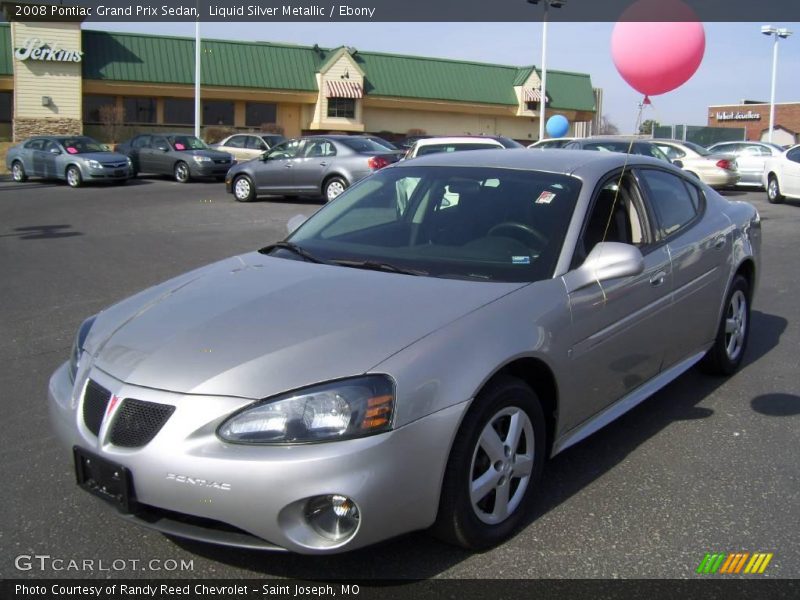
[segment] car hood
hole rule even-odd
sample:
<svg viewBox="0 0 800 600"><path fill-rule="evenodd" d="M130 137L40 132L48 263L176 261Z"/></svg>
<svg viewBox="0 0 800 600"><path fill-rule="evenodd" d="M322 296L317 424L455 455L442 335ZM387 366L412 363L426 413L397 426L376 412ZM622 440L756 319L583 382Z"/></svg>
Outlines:
<svg viewBox="0 0 800 600"><path fill-rule="evenodd" d="M126 155L115 152L94 152L92 153L85 153L74 155L72 155L84 160L95 160L101 163L115 163L122 162L127 163L128 158Z"/></svg>
<svg viewBox="0 0 800 600"><path fill-rule="evenodd" d="M114 377L131 384L189 394L220 395L258 399L317 382L364 373L393 354L456 319L524 285L451 280L379 272L302 262L250 253L213 264L147 290L100 313L83 347L94 357L94 365Z"/></svg>

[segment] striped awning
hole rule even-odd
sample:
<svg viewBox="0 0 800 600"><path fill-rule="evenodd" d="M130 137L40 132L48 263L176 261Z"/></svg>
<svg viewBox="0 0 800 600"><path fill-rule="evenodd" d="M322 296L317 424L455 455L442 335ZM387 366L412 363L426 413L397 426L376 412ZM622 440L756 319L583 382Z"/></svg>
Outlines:
<svg viewBox="0 0 800 600"><path fill-rule="evenodd" d="M326 98L363 98L363 89L360 83L348 81L326 81Z"/></svg>
<svg viewBox="0 0 800 600"><path fill-rule="evenodd" d="M523 88L523 98L525 102L541 102L541 92L539 89L531 88Z"/></svg>

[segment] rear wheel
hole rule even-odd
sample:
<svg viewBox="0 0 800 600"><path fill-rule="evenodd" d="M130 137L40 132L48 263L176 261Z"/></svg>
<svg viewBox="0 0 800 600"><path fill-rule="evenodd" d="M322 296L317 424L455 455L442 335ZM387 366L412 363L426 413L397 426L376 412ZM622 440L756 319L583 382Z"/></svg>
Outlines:
<svg viewBox="0 0 800 600"><path fill-rule="evenodd" d="M70 165L66 171L66 180L68 185L73 188L76 188L81 186L83 182L81 173L79 168L74 165Z"/></svg>
<svg viewBox="0 0 800 600"><path fill-rule="evenodd" d="M779 183L777 177L774 175L770 175L768 180L767 189L767 193L768 201L773 204L782 203L784 199L784 197L781 192Z"/></svg>
<svg viewBox="0 0 800 600"><path fill-rule="evenodd" d="M175 180L179 183L188 183L191 177L188 165L185 162L181 161L176 164L174 170L174 176Z"/></svg>
<svg viewBox="0 0 800 600"><path fill-rule="evenodd" d="M323 189L325 198L328 203L340 195L348 186L347 182L343 178L336 176L328 180L325 184Z"/></svg>
<svg viewBox="0 0 800 600"><path fill-rule="evenodd" d="M21 161L15 160L12 164L11 172L13 181L18 182L23 182L27 180L27 175L25 171L24 167Z"/></svg>
<svg viewBox="0 0 800 600"><path fill-rule="evenodd" d="M233 180L233 193L236 200L240 202L249 202L255 199L255 189L253 184L249 177L245 175L241 175Z"/></svg>
<svg viewBox="0 0 800 600"><path fill-rule="evenodd" d="M726 298L724 311L718 329L714 344L709 350L704 358L701 366L709 373L721 375L731 375L738 369L743 359L749 335L750 311L750 286L744 277L737 275L734 280Z"/></svg>
<svg viewBox="0 0 800 600"><path fill-rule="evenodd" d="M503 541L514 533L525 517L544 463L545 441L544 416L536 394L521 380L511 377L503 377L489 384L477 397L457 435L447 464L438 515L432 532L445 541L472 550L487 549Z"/></svg>

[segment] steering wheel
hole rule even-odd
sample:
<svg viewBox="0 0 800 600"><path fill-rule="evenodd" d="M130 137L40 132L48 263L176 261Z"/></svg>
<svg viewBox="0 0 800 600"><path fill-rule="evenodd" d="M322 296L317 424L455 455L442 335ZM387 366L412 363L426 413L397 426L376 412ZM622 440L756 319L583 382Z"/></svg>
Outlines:
<svg viewBox="0 0 800 600"><path fill-rule="evenodd" d="M504 236L513 238L518 240L532 248L541 249L547 245L549 240L541 233L532 227L523 223L510 221L500 223L492 227L487 233L488 236ZM502 232L507 232L512 235L506 235ZM519 239L522 237L526 239Z"/></svg>

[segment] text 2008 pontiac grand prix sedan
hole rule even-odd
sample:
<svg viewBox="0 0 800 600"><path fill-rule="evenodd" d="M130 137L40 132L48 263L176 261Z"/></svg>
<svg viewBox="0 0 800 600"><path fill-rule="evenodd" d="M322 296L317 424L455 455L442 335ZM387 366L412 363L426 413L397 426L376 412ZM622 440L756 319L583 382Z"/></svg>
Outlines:
<svg viewBox="0 0 800 600"><path fill-rule="evenodd" d="M512 535L535 496L544 460L587 437L699 362L716 373L731 374L740 365L747 342L750 306L759 273L760 219L752 205L729 201L666 162L614 153L510 150L434 155L388 167L355 185L308 220L284 242L198 269L135 295L91 317L79 328L71 358L50 378L49 401L53 426L72 453L79 485L113 504L124 517L170 534L230 545L319 553L350 550L409 531L429 528L446 540L475 550L492 546Z"/></svg>

